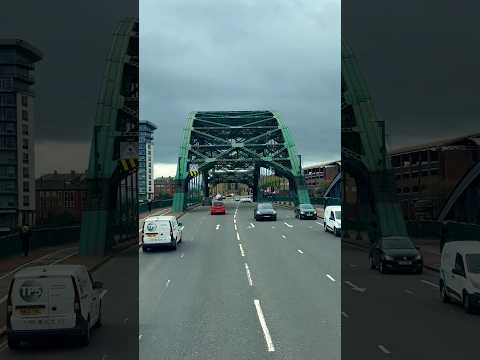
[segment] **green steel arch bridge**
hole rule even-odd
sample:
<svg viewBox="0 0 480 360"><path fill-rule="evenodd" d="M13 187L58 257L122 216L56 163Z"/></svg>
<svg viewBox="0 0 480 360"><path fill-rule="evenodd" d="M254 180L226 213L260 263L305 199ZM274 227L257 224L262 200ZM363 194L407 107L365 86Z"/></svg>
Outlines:
<svg viewBox="0 0 480 360"><path fill-rule="evenodd" d="M88 188L87 209L83 212L80 236L80 255L102 255L115 244L138 236L137 165L138 132L139 78L139 26L138 19L128 18L121 21L114 32L112 44L107 58L102 87L98 99L87 176Z"/></svg>
<svg viewBox="0 0 480 360"><path fill-rule="evenodd" d="M293 139L288 128L277 112L265 111L207 111L190 113L184 130L179 155L176 178L176 191L173 201L173 212L179 212L184 211L192 198L192 194L201 198L208 198L210 194L210 186L219 183L242 183L248 185L252 190L254 202L263 197L259 185L261 178L261 169L268 169L270 174L286 179L289 185L287 198L296 203L310 203L309 195L306 187L301 164L301 159L297 152Z"/></svg>
<svg viewBox="0 0 480 360"><path fill-rule="evenodd" d="M343 188L344 220L346 227L358 230L367 230L370 235L370 240L374 242L378 237L397 236L408 236L407 229L400 206L397 200L391 164L385 145L385 123L379 120L374 108L374 104L356 59L350 47L342 41L341 112L342 154L342 175L333 181L337 184L341 183ZM355 192L349 191L346 186L353 186L357 188ZM331 189L338 187L332 184ZM328 190L326 196L330 195Z"/></svg>

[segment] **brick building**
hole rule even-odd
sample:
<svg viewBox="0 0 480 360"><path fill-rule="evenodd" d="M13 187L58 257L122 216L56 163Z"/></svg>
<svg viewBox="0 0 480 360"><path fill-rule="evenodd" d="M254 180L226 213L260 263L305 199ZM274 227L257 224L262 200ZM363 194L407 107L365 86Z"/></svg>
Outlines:
<svg viewBox="0 0 480 360"><path fill-rule="evenodd" d="M390 153L397 191L397 195L406 219L436 219L449 194L470 168L480 160L480 133L438 141L420 145L395 149Z"/></svg>
<svg viewBox="0 0 480 360"><path fill-rule="evenodd" d="M305 182L311 197L320 197L319 192L326 190L326 188L337 175L341 170L341 161L335 161L333 162L326 162L311 166L304 167L303 170L304 170Z"/></svg>
<svg viewBox="0 0 480 360"><path fill-rule="evenodd" d="M56 172L42 176L36 180L36 199L37 207L36 220L39 225L51 222L60 217L70 219L78 224L81 220L82 212L85 209L87 201L87 188L86 175L82 173L76 173L73 171L68 174L60 174Z"/></svg>
<svg viewBox="0 0 480 360"><path fill-rule="evenodd" d="M165 193L173 197L173 196L175 192L175 181L174 177L159 177L154 180L154 195L155 199L159 197L161 193Z"/></svg>

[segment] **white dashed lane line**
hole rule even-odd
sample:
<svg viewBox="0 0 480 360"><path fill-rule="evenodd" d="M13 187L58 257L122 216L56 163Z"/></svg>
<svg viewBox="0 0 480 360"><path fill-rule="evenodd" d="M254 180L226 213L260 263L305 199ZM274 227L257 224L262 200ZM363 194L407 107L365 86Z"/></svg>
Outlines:
<svg viewBox="0 0 480 360"><path fill-rule="evenodd" d="M286 239L286 236L284 235L281 236L283 237L281 238Z"/></svg>
<svg viewBox="0 0 480 360"><path fill-rule="evenodd" d="M427 280L421 280L421 282L422 282L433 287L438 288L439 288L439 285L438 285Z"/></svg>
<svg viewBox="0 0 480 360"><path fill-rule="evenodd" d="M250 270L247 263L244 264L247 275L248 280L249 284L249 286L253 286L253 281L251 275Z"/></svg>
<svg viewBox="0 0 480 360"><path fill-rule="evenodd" d="M242 258L243 257L245 257L245 254L242 244L239 244L239 246Z"/></svg>
<svg viewBox="0 0 480 360"><path fill-rule="evenodd" d="M349 317L349 315L347 313L343 312L341 312L341 313L343 317L348 319Z"/></svg>
<svg viewBox="0 0 480 360"><path fill-rule="evenodd" d="M391 354L391 353L386 347L382 345L378 345L378 347L383 353L387 354Z"/></svg>
<svg viewBox="0 0 480 360"><path fill-rule="evenodd" d="M255 225L252 223L250 223L251 227L254 228L255 228Z"/></svg>
<svg viewBox="0 0 480 360"><path fill-rule="evenodd" d="M333 282L337 281L329 274L326 274L327 279L328 278Z"/></svg>
<svg viewBox="0 0 480 360"><path fill-rule="evenodd" d="M299 249L297 249L297 253L298 252L301 254L303 254L303 251Z"/></svg>
<svg viewBox="0 0 480 360"><path fill-rule="evenodd" d="M238 232L236 233L237 239L239 242L240 240L240 236Z"/></svg>
<svg viewBox="0 0 480 360"><path fill-rule="evenodd" d="M287 224L289 223L284 222L285 225L290 228L293 228L293 225Z"/></svg>

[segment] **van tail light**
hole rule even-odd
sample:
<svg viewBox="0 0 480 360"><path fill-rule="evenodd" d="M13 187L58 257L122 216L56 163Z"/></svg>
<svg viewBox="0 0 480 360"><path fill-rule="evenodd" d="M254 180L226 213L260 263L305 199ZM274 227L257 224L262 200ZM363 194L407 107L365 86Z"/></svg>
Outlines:
<svg viewBox="0 0 480 360"><path fill-rule="evenodd" d="M79 293L74 277L72 276L71 278L73 283L75 296L74 297L74 310L76 314L77 322L81 316L81 312L80 299Z"/></svg>
<svg viewBox="0 0 480 360"><path fill-rule="evenodd" d="M11 298L13 286L14 281L11 281L7 298L7 312L6 325L7 329L10 329L11 327L11 319L13 312L13 307Z"/></svg>

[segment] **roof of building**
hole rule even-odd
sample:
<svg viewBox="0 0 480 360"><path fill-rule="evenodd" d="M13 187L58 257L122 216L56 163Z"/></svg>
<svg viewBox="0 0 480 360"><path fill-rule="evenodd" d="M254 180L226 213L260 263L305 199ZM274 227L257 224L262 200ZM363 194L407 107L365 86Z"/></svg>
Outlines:
<svg viewBox="0 0 480 360"><path fill-rule="evenodd" d="M72 173L60 173L46 174L37 179L36 180L36 190L63 190L65 189L74 190L86 189L87 185L86 178L86 174L82 173L70 172Z"/></svg>
<svg viewBox="0 0 480 360"><path fill-rule="evenodd" d="M0 48L3 48L14 47L18 48L24 52L29 56L31 57L34 62L41 60L43 57L43 53L38 49L26 41L19 39L0 39Z"/></svg>
<svg viewBox="0 0 480 360"><path fill-rule="evenodd" d="M331 165L341 165L341 160L336 160L338 161L333 161L321 162L313 165L305 166L304 165L303 169L308 170L308 169L312 169L320 167L323 167Z"/></svg>
<svg viewBox="0 0 480 360"><path fill-rule="evenodd" d="M471 142L472 144L480 147L480 133L471 134L457 137L439 139L434 141L416 145L405 146L394 148L389 152L392 154L398 154L403 153L412 152L445 146L458 145L465 142Z"/></svg>

